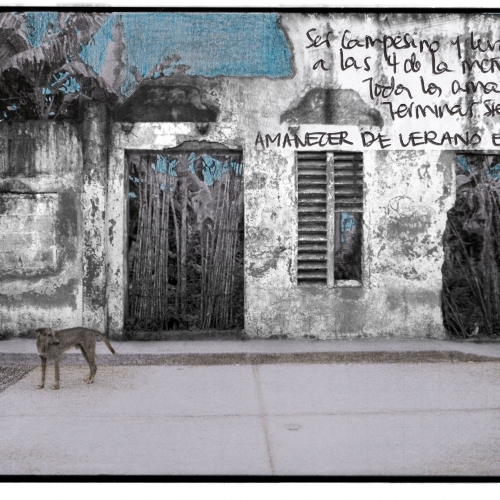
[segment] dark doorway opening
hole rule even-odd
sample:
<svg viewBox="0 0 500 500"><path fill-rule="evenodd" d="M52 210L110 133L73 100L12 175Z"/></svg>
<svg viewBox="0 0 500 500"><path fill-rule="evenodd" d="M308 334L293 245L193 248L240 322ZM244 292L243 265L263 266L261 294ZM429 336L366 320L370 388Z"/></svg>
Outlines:
<svg viewBox="0 0 500 500"><path fill-rule="evenodd" d="M456 338L485 339L500 339L500 156L481 154L459 154L456 159L456 173L457 191L455 205L448 213L447 225L443 238L444 250L442 306L445 327L451 336Z"/></svg>
<svg viewBox="0 0 500 500"><path fill-rule="evenodd" d="M193 150L162 152L127 152L129 178L128 208L128 297L126 331L168 331L242 330L244 314L243 240L244 234L243 199L243 172L241 151L219 150Z"/></svg>

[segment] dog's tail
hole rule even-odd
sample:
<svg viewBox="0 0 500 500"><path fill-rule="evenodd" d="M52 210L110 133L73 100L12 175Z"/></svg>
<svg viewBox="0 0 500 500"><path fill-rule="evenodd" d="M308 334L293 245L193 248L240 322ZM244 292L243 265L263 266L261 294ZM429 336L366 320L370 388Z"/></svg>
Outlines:
<svg viewBox="0 0 500 500"><path fill-rule="evenodd" d="M108 339L104 338L106 337L98 331L94 330L95 334L99 335L99 336L105 344L107 348L111 351L112 354L116 355L116 353L115 351L108 340Z"/></svg>

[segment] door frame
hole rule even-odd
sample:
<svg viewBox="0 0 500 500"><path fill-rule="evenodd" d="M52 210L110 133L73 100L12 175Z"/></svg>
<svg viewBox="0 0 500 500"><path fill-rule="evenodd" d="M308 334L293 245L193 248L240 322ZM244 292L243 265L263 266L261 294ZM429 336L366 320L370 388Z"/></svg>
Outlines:
<svg viewBox="0 0 500 500"><path fill-rule="evenodd" d="M117 122L112 124L109 151L107 186L106 225L106 298L107 302L106 313L107 330L110 338L123 339L127 307L128 283L128 167L126 163L126 152L131 151L139 153L163 152L179 146L186 142L199 142L204 141L218 143L231 150L240 150L244 159L245 152L234 128L225 129L223 144L217 130L210 131L202 136L199 131L196 123L184 122L168 122L163 123L143 122L134 124ZM245 304L246 306L246 291L244 286Z"/></svg>

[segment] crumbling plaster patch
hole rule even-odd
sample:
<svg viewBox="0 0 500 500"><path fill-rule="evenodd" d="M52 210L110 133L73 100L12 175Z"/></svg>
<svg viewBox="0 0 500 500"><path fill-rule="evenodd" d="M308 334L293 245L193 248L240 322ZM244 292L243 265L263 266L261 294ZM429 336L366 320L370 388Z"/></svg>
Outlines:
<svg viewBox="0 0 500 500"><path fill-rule="evenodd" d="M440 211L438 207L447 203L451 207L451 199L446 200L444 192L451 194L451 180L439 161L441 153L437 151L395 151L391 152L377 152L374 157L378 168L374 169L367 180L367 206L372 207L370 234L372 254L371 259L371 281L384 281L386 274L408 280L424 280L436 287L440 286L439 272L444 258L442 249L441 238L446 222L446 210Z"/></svg>
<svg viewBox="0 0 500 500"><path fill-rule="evenodd" d="M56 267L35 272L13 274L4 269L0 273L0 332L17 335L41 325L54 326L71 326L81 323L82 308L81 265L81 220L79 187L81 183L81 169L82 155L80 141L80 132L76 124L47 122L1 123L1 131L10 141L7 161L9 168L0 172L0 192L31 196L42 196L46 193L55 199L54 216L54 233L56 248ZM13 146L19 136L22 142L30 141L33 146L25 149Z"/></svg>

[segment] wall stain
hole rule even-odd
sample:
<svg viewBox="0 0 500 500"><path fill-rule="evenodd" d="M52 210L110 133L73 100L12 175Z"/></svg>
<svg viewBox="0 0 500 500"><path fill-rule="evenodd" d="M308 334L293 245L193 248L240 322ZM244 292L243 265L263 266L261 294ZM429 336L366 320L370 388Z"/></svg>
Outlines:
<svg viewBox="0 0 500 500"><path fill-rule="evenodd" d="M259 279L265 276L266 273L271 269L276 269L278 261L281 255L286 249L285 247L279 247L272 250L272 257L265 261L260 263L260 265L256 265L255 262L251 262L248 268L249 274L254 278Z"/></svg>
<svg viewBox="0 0 500 500"><path fill-rule="evenodd" d="M109 234L109 238L111 245L113 245L114 239L114 228L116 225L116 221L113 219L112 219L108 222L110 222L110 225L108 233Z"/></svg>
<svg viewBox="0 0 500 500"><path fill-rule="evenodd" d="M299 124L327 124L383 127L383 120L380 112L376 109L371 107L364 102L357 91L348 89L315 88L310 90L304 95L296 106L289 109L281 115L280 122L287 122Z"/></svg>
<svg viewBox="0 0 500 500"><path fill-rule="evenodd" d="M77 310L77 294L79 283L78 278L70 278L66 284L62 284L53 288L49 287L42 293L30 291L15 296L4 294L0 294L0 305L7 307L14 305L13 302L21 302L23 306L29 306L35 308L46 308L53 309L60 307L70 306L73 310Z"/></svg>
<svg viewBox="0 0 500 500"><path fill-rule="evenodd" d="M115 120L121 122L191 122L200 123L217 121L219 110L216 106L206 100L201 90L197 87L194 78L191 84L170 82L166 78L167 82L162 85L154 85L148 84L139 86L132 96L116 109L114 115Z"/></svg>

